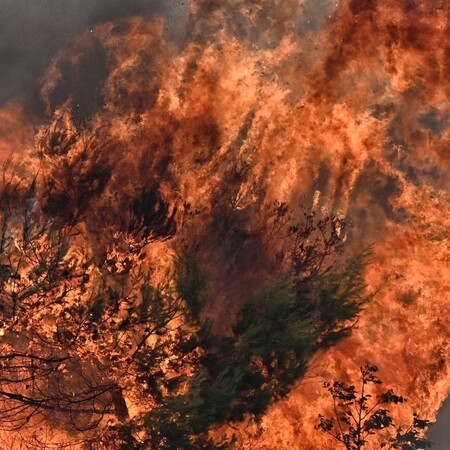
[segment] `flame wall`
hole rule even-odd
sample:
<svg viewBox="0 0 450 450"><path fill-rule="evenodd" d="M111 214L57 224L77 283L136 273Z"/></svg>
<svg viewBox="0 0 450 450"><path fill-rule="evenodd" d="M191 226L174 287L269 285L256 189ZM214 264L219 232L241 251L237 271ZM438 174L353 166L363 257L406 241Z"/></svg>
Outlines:
<svg viewBox="0 0 450 450"><path fill-rule="evenodd" d="M238 271L243 284L259 256L257 249L218 248L219 234L214 232L225 226L227 212L232 213L242 230L255 228L255 214L264 202L276 200L313 206L325 214L336 214L346 219L349 253L374 243L372 260L366 276L371 290L378 291L375 301L366 309L352 337L315 360L306 379L282 402L274 406L262 423L261 430L241 430L246 449L325 449L332 445L314 429L318 414L329 405L321 384L324 379L355 379L358 367L366 361L378 365L385 383L410 400L400 413L405 420L414 411L432 418L449 391L450 280L448 247L450 222L449 207L450 79L449 0L348 0L344 1L236 0L191 0L188 20L177 23L177 33L161 18L137 17L98 24L58 52L42 80L42 98L49 114L58 117L65 113L84 116L89 130L105 130L109 143L100 154L115 168L107 191L113 196L132 190L139 184L155 184L172 204L184 205L180 240L205 242L217 298L214 314L223 316L239 300L239 289L230 282ZM26 134L18 105L3 108L0 143L3 155L26 144ZM13 126L13 138L3 139ZM96 208L106 207L99 198Z"/></svg>

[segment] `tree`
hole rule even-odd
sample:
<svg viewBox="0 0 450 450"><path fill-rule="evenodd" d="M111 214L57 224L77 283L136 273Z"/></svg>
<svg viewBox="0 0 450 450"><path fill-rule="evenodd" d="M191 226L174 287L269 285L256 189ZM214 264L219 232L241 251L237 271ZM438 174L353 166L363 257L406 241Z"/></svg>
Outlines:
<svg viewBox="0 0 450 450"><path fill-rule="evenodd" d="M422 419L414 412L412 424L408 428L396 427L387 406L391 404L401 404L407 400L395 394L392 389L379 393L374 398L371 388L382 384L381 380L375 375L378 371L378 367L371 365L366 365L360 368L361 378L361 384L359 392L355 386L338 381L331 384L327 382L325 386L332 396L334 417L328 419L319 413L320 422L315 428L329 434L348 450L358 450L369 444L373 437L381 440L380 448L385 449L418 450L432 447L432 443L423 437L425 432L431 424L428 420Z"/></svg>
<svg viewBox="0 0 450 450"><path fill-rule="evenodd" d="M304 375L311 357L317 350L335 342L337 333L345 328L342 324L355 316L344 314L330 326L330 322L317 320L298 306L306 301L311 291L299 291L294 279L285 277L268 284L255 296L248 301L239 313L231 336L218 335L212 332L209 319L200 323L195 331L182 338L172 356L177 355L181 359L188 357L191 376L178 372L170 388L160 392L160 405L142 416L141 429L145 429L148 437L141 445L145 448L206 448L207 432L212 426L230 422L240 422L247 414L259 419L273 401L286 396L294 384ZM186 298L197 297L196 301L190 300L188 304L199 305L198 297L201 292L197 268L189 270L185 267L182 272L193 278L183 278L182 289L178 283L178 291L183 291ZM335 277L327 273L318 296L338 291ZM347 296L344 302L357 304L362 301L360 296ZM339 286L346 276L340 271ZM181 262L192 264L192 260L188 258ZM350 266L357 264L357 259L350 262ZM156 382L152 376L147 382Z"/></svg>
<svg viewBox="0 0 450 450"><path fill-rule="evenodd" d="M40 173L30 175L24 165L4 164L0 189L0 429L25 433L42 420L66 436L58 440L73 440L90 449L209 449L225 447L232 437L213 440L208 432L215 427L250 417L260 418L271 403L285 396L306 371L312 355L347 336L370 295L366 295L363 275L365 253L338 266L335 259L342 242L338 232L344 224L335 218L316 219L312 213L305 214L304 220L296 222L287 204L276 202L262 207L256 222L262 226L245 233L238 225L238 210L226 211L230 231L224 238L233 240L227 251L240 251L242 235L248 242L261 243L261 253L277 271L262 278L258 287L247 291L227 333L217 332L207 308L212 301L206 260L201 262L192 246L167 245L177 234L177 205L165 199L156 178L145 182L131 179L129 189L115 190L114 166L107 153L101 133L75 128L69 122L59 121L42 135L39 145ZM158 257L148 258L146 250L163 245L173 253L172 261L164 266Z"/></svg>
<svg viewBox="0 0 450 450"><path fill-rule="evenodd" d="M128 371L151 336L164 334L167 326L180 310L180 299L169 297L162 286L158 292L149 285L147 277L134 265L143 246L129 250L127 270L114 270L114 263L107 259L99 266L74 243L73 224L51 216L39 206L36 191L36 178L28 179L18 176L21 168L5 163L0 194L0 307L1 329L0 358L1 370L0 379L1 429L11 431L22 429L37 416L60 424L63 429L71 428L84 432L98 427L106 416L115 416L118 421L126 420L128 413L119 380ZM140 215L133 230L141 234L146 242L164 239L173 232L173 219L160 199L154 202L147 202L144 212L133 205L134 217ZM142 199L138 192L138 202Z"/></svg>

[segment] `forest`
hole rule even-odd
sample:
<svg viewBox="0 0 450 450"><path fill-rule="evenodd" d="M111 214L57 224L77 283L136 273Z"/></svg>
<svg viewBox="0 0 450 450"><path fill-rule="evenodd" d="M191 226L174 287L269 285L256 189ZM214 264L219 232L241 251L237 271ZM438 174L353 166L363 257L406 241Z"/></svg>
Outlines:
<svg viewBox="0 0 450 450"><path fill-rule="evenodd" d="M0 448L13 449L115 450L251 448L255 450L378 449L420 450L431 445L425 434L449 392L449 195L449 3L440 1L305 0L137 1L129 9L117 0L31 2L16 0L0 16L0 313Z"/></svg>
<svg viewBox="0 0 450 450"><path fill-rule="evenodd" d="M227 423L238 423L249 417L259 419L271 403L287 395L304 374L312 356L348 336L364 304L369 301L363 277L366 253L341 262L343 222L334 217L317 218L312 211L301 210L302 220L297 222L293 212L283 203L262 204L257 227L250 232L239 226L239 212L231 208L215 222L208 238L194 243L176 237L192 213L187 205L170 205L155 186L135 186L131 192L114 192L113 166L103 159L108 149L106 137L69 121L58 120L40 132L36 156L41 162L39 173L28 173L27 168L8 160L3 165L1 193L1 364L0 389L2 428L9 431L25 429L43 420L74 436L90 448L142 449L147 448L213 448L230 442L228 437L219 445L207 432ZM254 258L255 283L242 287L240 294L233 294L236 313L224 319L213 315L215 289L208 276L209 238L232 260L245 252ZM269 266L272 276L265 275Z"/></svg>

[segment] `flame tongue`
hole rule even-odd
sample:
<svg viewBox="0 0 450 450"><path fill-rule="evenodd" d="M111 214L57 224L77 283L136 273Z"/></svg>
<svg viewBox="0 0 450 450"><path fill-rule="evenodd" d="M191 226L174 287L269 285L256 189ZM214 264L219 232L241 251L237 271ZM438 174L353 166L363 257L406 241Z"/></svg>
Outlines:
<svg viewBox="0 0 450 450"><path fill-rule="evenodd" d="M313 2L241 1L216 2L193 0L183 44L165 40L163 21L136 18L101 25L76 40L70 49L61 50L53 61L44 80L42 92L49 110L55 114L55 125L73 112L90 113L83 132L92 147L73 147L66 156L76 170L88 170L96 162L109 171L93 196L89 209L118 211L142 186L154 186L171 208L183 202L189 218L181 224L184 238L203 238L226 221L220 213L237 216L240 228L252 231L263 203L278 200L294 205L302 202L323 212L343 216L348 223L349 248L360 249L374 242L374 256L367 275L371 290L380 290L374 303L367 309L352 337L323 355L311 366L310 381L294 391L288 400L273 407L263 424L264 434L252 438L257 448L293 448L312 449L327 445L313 428L323 400L321 380L355 375L359 366L366 361L379 365L386 383L411 400L402 414L415 410L423 414L434 414L449 390L448 347L449 246L448 147L450 136L450 65L448 56L449 10L448 2L380 1ZM219 244L212 237L208 243L212 274L216 272L219 290L224 283L222 266L231 264L227 250L211 251ZM18 115L17 107L1 111L3 128ZM251 257L238 262L242 278L253 269ZM6 149L6 130L0 140L0 150ZM95 235L95 224L87 225Z"/></svg>

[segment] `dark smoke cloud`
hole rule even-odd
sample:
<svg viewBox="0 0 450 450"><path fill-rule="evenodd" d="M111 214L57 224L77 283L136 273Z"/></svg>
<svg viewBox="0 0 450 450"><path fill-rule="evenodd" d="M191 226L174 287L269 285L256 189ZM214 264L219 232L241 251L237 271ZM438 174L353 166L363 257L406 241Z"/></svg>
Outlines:
<svg viewBox="0 0 450 450"><path fill-rule="evenodd" d="M98 23L135 15L164 15L167 35L173 39L179 38L182 33L182 25L186 18L189 6L189 0L176 0L164 2L157 0L134 0L130 1L116 0L2 0L0 7L0 106L13 99L23 101L35 114L42 111L39 96L39 81L56 51L65 46L76 36Z"/></svg>

